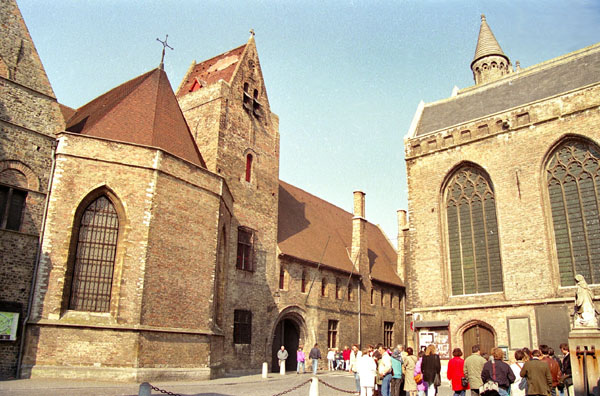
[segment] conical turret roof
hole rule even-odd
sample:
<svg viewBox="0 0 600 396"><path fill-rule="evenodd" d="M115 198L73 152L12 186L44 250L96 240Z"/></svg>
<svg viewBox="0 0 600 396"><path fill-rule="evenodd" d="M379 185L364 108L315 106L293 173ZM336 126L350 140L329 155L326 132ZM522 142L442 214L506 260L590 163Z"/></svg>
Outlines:
<svg viewBox="0 0 600 396"><path fill-rule="evenodd" d="M67 131L113 140L155 147L205 168L207 167L197 147L173 92L167 76L163 69L157 68L131 80L111 90L78 109L74 115L67 122Z"/></svg>
<svg viewBox="0 0 600 396"><path fill-rule="evenodd" d="M490 28L486 21L486 17L483 13L481 16L481 24L475 54L472 63L486 56L495 55L504 56L508 61L508 58L502 50Z"/></svg>

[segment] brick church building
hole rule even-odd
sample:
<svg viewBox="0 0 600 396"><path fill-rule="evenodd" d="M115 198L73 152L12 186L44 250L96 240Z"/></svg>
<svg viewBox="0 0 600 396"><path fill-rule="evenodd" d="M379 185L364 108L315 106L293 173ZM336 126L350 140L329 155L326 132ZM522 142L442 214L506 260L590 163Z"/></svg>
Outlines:
<svg viewBox="0 0 600 396"><path fill-rule="evenodd" d="M600 48L597 44L527 68L513 67L509 56L502 50L483 15L472 68L475 86L455 91L450 98L419 105L405 142L405 154L407 169L410 227L406 270L407 298L413 321L415 343L421 346L435 340L447 358L454 347L461 347L469 355L472 344L479 343L486 352L493 346L503 346L507 352L548 343L557 351L560 342L566 342L570 329L576 273L582 274L597 294L600 290Z"/></svg>
<svg viewBox="0 0 600 396"><path fill-rule="evenodd" d="M122 84L75 110L58 104L15 0L0 5L0 129L0 256L2 260L0 306L2 329L0 375L4 378L22 376L141 380L211 378L232 370L257 372L265 361L275 368L275 351L284 344L290 352L287 369L295 369L295 350L301 345L307 350L317 341L324 353L330 347L381 342L391 345L405 341L403 258L379 228L365 219L365 194L356 190L352 214L279 179L279 141L278 116L272 113L253 35L246 44L205 61L192 64L175 93L161 66ZM402 232L406 232L405 214L400 213Z"/></svg>

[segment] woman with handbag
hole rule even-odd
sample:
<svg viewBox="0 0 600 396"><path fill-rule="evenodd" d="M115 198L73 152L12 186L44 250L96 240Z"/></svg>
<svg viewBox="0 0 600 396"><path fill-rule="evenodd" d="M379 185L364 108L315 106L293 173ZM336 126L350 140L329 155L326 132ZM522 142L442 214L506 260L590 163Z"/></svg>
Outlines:
<svg viewBox="0 0 600 396"><path fill-rule="evenodd" d="M463 368L464 368L464 360L461 356L463 355L461 348L455 348L453 351L453 358L448 362L447 377L451 382L452 388L454 392L454 396L465 396L465 392L468 388L468 380L466 380ZM466 382L466 386L463 385L463 380L467 381Z"/></svg>
<svg viewBox="0 0 600 396"><path fill-rule="evenodd" d="M515 376L509 365L503 361L504 354L502 349L496 347L491 350L492 355L489 361L485 363L481 375L483 383L484 381L483 390L479 393L484 393L489 390L493 391L497 391L500 396L509 396L508 390L510 389L510 385L515 381Z"/></svg>
<svg viewBox="0 0 600 396"><path fill-rule="evenodd" d="M441 385L441 379L440 375L441 369L441 364L439 356L437 352L436 346L434 344L430 344L426 349L423 359L421 368L423 373L423 380L427 385L427 396L436 396L438 387Z"/></svg>
<svg viewBox="0 0 600 396"><path fill-rule="evenodd" d="M425 355L423 351L419 351L419 357L415 366L414 372L414 380L417 385L418 396L425 396L427 393L427 383L423 381L422 364L423 358Z"/></svg>

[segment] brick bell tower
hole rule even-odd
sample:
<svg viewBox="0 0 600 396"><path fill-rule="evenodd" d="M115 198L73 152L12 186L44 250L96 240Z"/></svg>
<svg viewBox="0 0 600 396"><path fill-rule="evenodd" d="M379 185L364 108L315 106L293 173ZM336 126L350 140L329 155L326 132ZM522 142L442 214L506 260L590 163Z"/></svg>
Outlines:
<svg viewBox="0 0 600 396"><path fill-rule="evenodd" d="M208 169L224 178L232 194L234 202L230 232L227 236L226 265L224 269L225 292L223 329L224 333L225 365L235 365L241 358L255 366L264 362L265 338L256 336L249 345L232 344L234 316L242 311L251 313L254 318L267 318L269 314L275 314L272 292L277 290L278 271L276 266L279 180L279 119L271 110L257 52L253 30L251 36L246 44L200 63L193 62L177 91L179 103L197 144L205 159ZM260 325L257 320L252 323L252 334L269 333L268 324Z"/></svg>

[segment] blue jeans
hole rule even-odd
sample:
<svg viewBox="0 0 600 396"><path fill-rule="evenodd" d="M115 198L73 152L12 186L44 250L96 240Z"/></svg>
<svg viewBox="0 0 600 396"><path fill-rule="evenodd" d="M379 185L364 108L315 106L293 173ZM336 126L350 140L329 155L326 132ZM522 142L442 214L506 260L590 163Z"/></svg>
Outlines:
<svg viewBox="0 0 600 396"><path fill-rule="evenodd" d="M312 359L312 367L313 375L316 375L317 371L318 363L318 359Z"/></svg>
<svg viewBox="0 0 600 396"><path fill-rule="evenodd" d="M456 390L458 391L454 391L454 396L465 396L465 390Z"/></svg>
<svg viewBox="0 0 600 396"><path fill-rule="evenodd" d="M356 391L359 392L361 391L360 382L360 378L358 372L355 372L354 375L355 379Z"/></svg>
<svg viewBox="0 0 600 396"><path fill-rule="evenodd" d="M509 396L509 394L507 390L500 387L499 386L498 393L501 396Z"/></svg>
<svg viewBox="0 0 600 396"><path fill-rule="evenodd" d="M297 364L297 373L300 373L300 369L302 368L302 372L305 372L305 362L303 361L298 361Z"/></svg>
<svg viewBox="0 0 600 396"><path fill-rule="evenodd" d="M390 384L392 376L392 374L390 373L385 375L382 379L381 388L381 396L390 396Z"/></svg>

